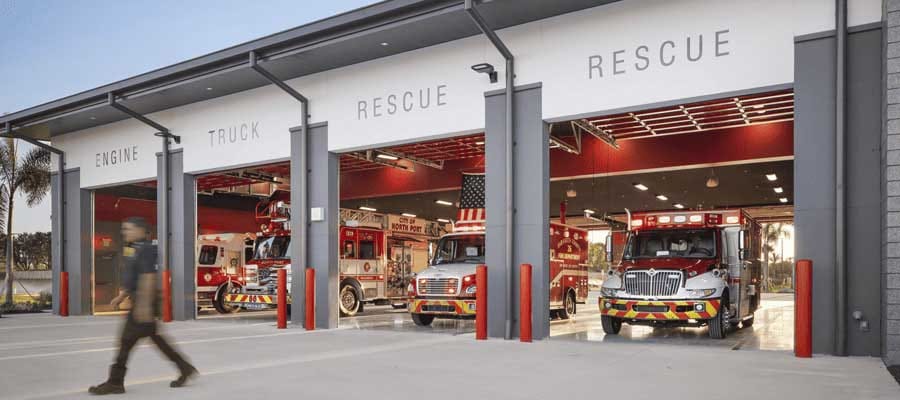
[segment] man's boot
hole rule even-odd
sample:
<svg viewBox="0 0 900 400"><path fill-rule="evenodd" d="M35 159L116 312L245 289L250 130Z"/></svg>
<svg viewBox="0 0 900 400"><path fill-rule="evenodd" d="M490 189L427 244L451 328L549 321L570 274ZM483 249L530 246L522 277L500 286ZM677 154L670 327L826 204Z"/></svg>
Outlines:
<svg viewBox="0 0 900 400"><path fill-rule="evenodd" d="M170 382L170 387L175 388L181 387L185 385L189 379L193 379L198 375L198 371L194 366L190 364L185 362L184 364L178 366L180 372L180 376L175 380Z"/></svg>
<svg viewBox="0 0 900 400"><path fill-rule="evenodd" d="M125 393L124 384L124 379L127 369L124 367L120 367L116 365L111 365L110 370L109 377L107 381L96 386L91 386L89 389L89 393L96 395L119 394Z"/></svg>

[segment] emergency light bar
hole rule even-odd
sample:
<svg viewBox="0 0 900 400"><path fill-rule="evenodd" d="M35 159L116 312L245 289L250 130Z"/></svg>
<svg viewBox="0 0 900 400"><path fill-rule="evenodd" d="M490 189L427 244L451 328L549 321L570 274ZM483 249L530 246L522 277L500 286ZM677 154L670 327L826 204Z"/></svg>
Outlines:
<svg viewBox="0 0 900 400"><path fill-rule="evenodd" d="M742 223L741 212L737 210L725 210L713 212L677 213L658 213L643 215L636 215L631 218L631 227L635 229L643 228L662 227L716 226L727 225L738 225Z"/></svg>

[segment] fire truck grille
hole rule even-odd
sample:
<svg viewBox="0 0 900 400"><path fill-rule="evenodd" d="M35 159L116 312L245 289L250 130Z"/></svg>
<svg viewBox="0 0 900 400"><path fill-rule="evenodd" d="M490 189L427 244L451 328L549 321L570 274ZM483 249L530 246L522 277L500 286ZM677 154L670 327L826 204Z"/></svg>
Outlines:
<svg viewBox="0 0 900 400"><path fill-rule="evenodd" d="M419 279L418 284L418 291L420 295L445 296L454 296L459 294L458 289L459 279L455 278L437 278L435 279Z"/></svg>
<svg viewBox="0 0 900 400"><path fill-rule="evenodd" d="M625 289L627 294L639 296L670 296L675 295L681 285L683 275L681 271L649 270L639 270L625 272Z"/></svg>

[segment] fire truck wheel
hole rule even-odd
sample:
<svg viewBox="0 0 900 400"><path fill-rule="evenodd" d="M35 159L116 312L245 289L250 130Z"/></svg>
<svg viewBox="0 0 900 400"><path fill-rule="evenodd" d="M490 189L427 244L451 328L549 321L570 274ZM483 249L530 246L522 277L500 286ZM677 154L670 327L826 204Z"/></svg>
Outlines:
<svg viewBox="0 0 900 400"><path fill-rule="evenodd" d="M408 308L408 303L395 303L397 304L392 304L392 308L395 309L404 309Z"/></svg>
<svg viewBox="0 0 900 400"><path fill-rule="evenodd" d="M713 318L708 321L709 330L709 334L710 338L717 339L724 339L727 334L727 330L729 326L729 322L722 316L726 313L720 312Z"/></svg>
<svg viewBox="0 0 900 400"><path fill-rule="evenodd" d="M549 317L550 315L550 320L556 320L560 319L558 312L558 310L550 310Z"/></svg>
<svg viewBox="0 0 900 400"><path fill-rule="evenodd" d="M564 298L563 303L563 308L556 311L559 319L564 320L569 319L575 315L576 311L576 301L574 292L570 290Z"/></svg>
<svg viewBox="0 0 900 400"><path fill-rule="evenodd" d="M360 294L354 286L349 284L345 284L341 287L340 294L340 312L341 316L353 316L362 310L362 304L360 300Z"/></svg>
<svg viewBox="0 0 900 400"><path fill-rule="evenodd" d="M433 315L413 313L411 315L414 322L417 326L430 326L435 318Z"/></svg>
<svg viewBox="0 0 900 400"><path fill-rule="evenodd" d="M228 292L228 286L223 284L218 290L213 301L213 306L219 313L224 314L231 314L240 311L240 307L231 306L225 302L225 296ZM234 286L233 289L234 291L238 291L240 289Z"/></svg>
<svg viewBox="0 0 900 400"><path fill-rule="evenodd" d="M742 328L748 328L753 326L754 321L754 317L752 315L751 317L742 321L741 324Z"/></svg>
<svg viewBox="0 0 900 400"><path fill-rule="evenodd" d="M614 335L618 335L621 329L622 325L622 321L621 319L604 315L605 316L601 316L601 323L604 333Z"/></svg>

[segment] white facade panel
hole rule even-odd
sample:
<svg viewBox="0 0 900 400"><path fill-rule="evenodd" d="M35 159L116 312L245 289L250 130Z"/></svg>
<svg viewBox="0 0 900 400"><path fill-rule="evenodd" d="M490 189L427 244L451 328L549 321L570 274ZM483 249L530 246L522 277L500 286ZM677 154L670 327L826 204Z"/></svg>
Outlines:
<svg viewBox="0 0 900 400"><path fill-rule="evenodd" d="M586 114L597 114L629 107L793 82L794 36L834 29L834 8L831 0L686 0L678 1L627 0L504 29L498 33L516 56L516 85L540 82L543 86L543 118L551 120ZM504 88L505 68L504 61L484 35L480 35L295 79L287 82L310 99L310 122L329 122L329 151L345 151L478 131L484 127L484 92ZM149 116L181 136L185 171L196 173L288 159L290 155L289 128L300 125L300 103L272 85L160 112ZM133 120L128 120L61 136L53 142L68 152L68 168L81 167L83 187L93 187L155 178L156 172L155 154L162 146L151 129ZM850 0L849 18L854 25L881 20L880 0ZM490 62L499 72L498 82L491 85L487 76L471 71L472 64Z"/></svg>

